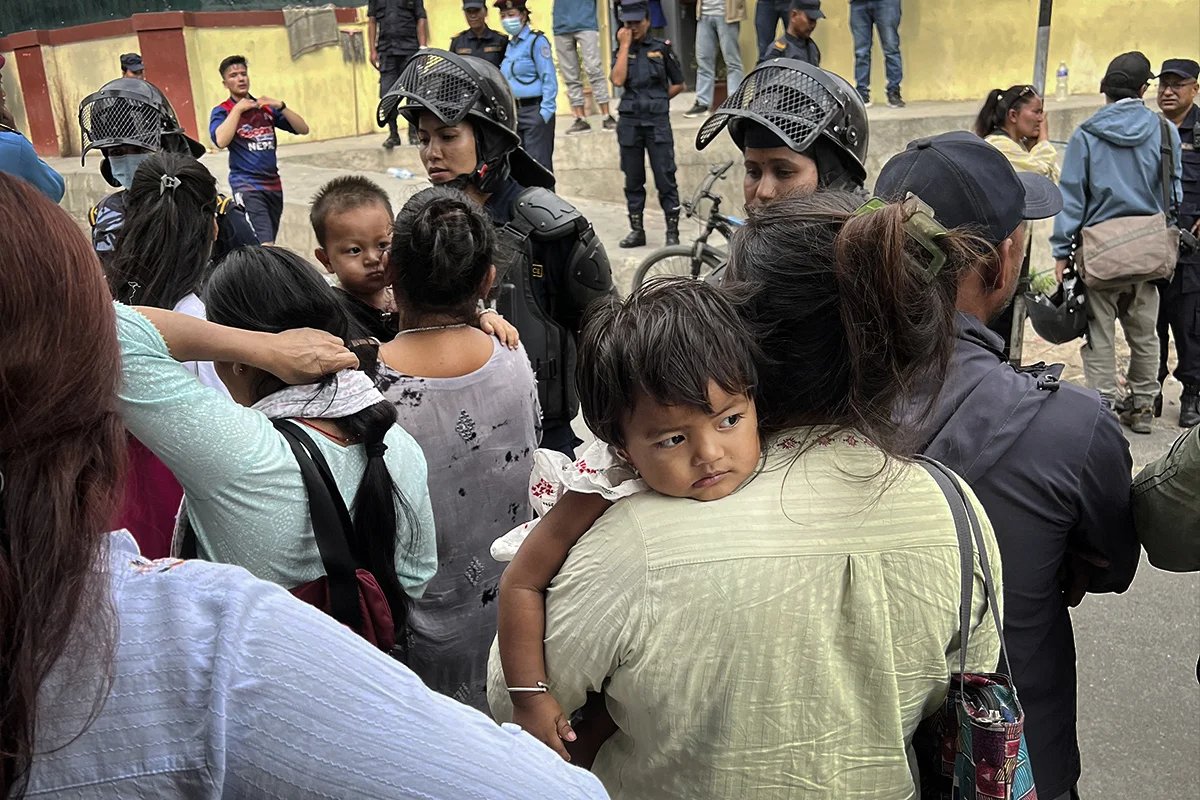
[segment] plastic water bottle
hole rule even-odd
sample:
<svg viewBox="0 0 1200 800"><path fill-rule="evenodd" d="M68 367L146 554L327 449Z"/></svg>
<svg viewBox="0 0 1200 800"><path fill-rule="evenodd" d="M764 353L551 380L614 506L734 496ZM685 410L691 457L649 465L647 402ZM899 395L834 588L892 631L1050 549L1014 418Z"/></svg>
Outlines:
<svg viewBox="0 0 1200 800"><path fill-rule="evenodd" d="M1058 66L1056 73L1056 84L1055 97L1057 101L1062 101L1066 100L1069 94L1069 81L1068 83L1069 72L1067 64L1064 60Z"/></svg>
<svg viewBox="0 0 1200 800"><path fill-rule="evenodd" d="M397 179L404 180L410 179L414 177L414 173L407 169L402 168L392 167L387 170L387 174Z"/></svg>

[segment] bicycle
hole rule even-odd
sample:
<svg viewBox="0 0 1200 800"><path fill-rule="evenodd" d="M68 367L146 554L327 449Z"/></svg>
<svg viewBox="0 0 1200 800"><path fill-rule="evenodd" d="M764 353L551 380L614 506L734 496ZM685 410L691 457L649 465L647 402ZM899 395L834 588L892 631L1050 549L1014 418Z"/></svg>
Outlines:
<svg viewBox="0 0 1200 800"><path fill-rule="evenodd" d="M720 213L721 196L713 193L712 188L718 180L722 180L733 165L733 160L711 167L707 178L703 181L690 201L684 201L681 205L687 218L701 218L701 202L708 200L711 204L702 232L690 245L673 245L660 248L647 257L638 268L633 279L633 289L638 288L648 277L666 275L681 276L696 279L706 279L728 260L726 250L708 243L708 238L717 231L728 241L735 229L745 224L741 218Z"/></svg>

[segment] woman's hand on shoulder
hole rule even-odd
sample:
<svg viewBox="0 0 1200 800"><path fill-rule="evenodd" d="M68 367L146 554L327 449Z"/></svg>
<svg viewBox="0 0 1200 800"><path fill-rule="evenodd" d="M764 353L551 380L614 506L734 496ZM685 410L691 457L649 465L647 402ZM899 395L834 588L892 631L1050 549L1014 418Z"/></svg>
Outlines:
<svg viewBox="0 0 1200 800"><path fill-rule="evenodd" d="M478 326L483 332L496 337L505 346L511 350L516 350L520 342L520 336L518 330L501 315L495 311L485 310L478 315L477 320Z"/></svg>
<svg viewBox="0 0 1200 800"><path fill-rule="evenodd" d="M269 361L261 366L288 384L309 383L341 370L358 368L359 361L356 355L348 349L340 338L325 331L306 328L301 328L270 335Z"/></svg>

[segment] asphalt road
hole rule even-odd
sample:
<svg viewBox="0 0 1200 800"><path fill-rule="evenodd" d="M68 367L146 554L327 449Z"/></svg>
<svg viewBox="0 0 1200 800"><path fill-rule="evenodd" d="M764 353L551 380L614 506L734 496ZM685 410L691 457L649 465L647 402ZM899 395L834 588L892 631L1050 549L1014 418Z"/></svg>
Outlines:
<svg viewBox="0 0 1200 800"><path fill-rule="evenodd" d="M1144 558L1130 589L1122 595L1089 595L1073 613L1076 637L1079 684L1079 731L1083 773L1079 786L1082 800L1125 800L1131 798L1167 798L1185 800L1200 798L1200 685L1197 681L1197 659L1200 655L1200 574L1173 574L1152 567ZM1179 384L1168 380L1166 410L1150 436L1127 433L1136 471L1165 452L1181 431L1177 426Z"/></svg>

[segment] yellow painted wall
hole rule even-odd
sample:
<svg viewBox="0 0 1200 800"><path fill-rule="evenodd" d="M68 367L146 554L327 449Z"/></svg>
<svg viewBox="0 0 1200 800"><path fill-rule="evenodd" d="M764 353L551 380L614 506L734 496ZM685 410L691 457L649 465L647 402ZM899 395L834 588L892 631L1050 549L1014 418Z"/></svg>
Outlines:
<svg viewBox="0 0 1200 800"><path fill-rule="evenodd" d="M209 110L227 97L216 69L224 56L239 52L249 59L252 91L284 100L307 120L311 133L305 137L282 136L282 140L320 140L380 132L374 120L378 97L378 73L368 62L344 63L341 48L333 45L291 60L285 29L281 26L184 30L199 131L206 146ZM905 75L903 89L907 100L983 99L988 90L1031 79L1038 0L904 0L901 36ZM1200 4L1195 0L1156 0L1139 8L1135 19L1126 0L1057 0L1051 39L1047 92L1053 92L1055 68L1060 61L1068 62L1072 94L1095 94L1107 62L1119 52L1141 49L1156 66L1167 57L1196 57L1200 49ZM79 152L79 136L76 117L79 100L105 82L119 76L118 54L139 49L134 35L42 49L63 152ZM851 79L853 75L853 53L847 0L827 0L815 37L823 52L823 66ZM465 25L459 0L426 0L432 46L444 48ZM2 80L18 123L26 124L15 58L9 57ZM550 31L553 0L528 0L535 27ZM754 64L753 0L740 34L745 64ZM875 44L872 84L876 97L880 97L885 84L882 54ZM607 0L600 0L600 12L605 64L610 62ZM338 26L342 30L358 30L366 37L365 6L359 9L358 22ZM570 113L560 80L559 114ZM498 11L489 7L489 24L499 29Z"/></svg>
<svg viewBox="0 0 1200 800"><path fill-rule="evenodd" d="M105 83L121 76L119 57L122 53L138 51L138 42L136 34L91 41L41 48L59 141L61 154L78 154L82 149L78 118L78 107L83 98L100 88Z"/></svg>
<svg viewBox="0 0 1200 800"><path fill-rule="evenodd" d="M1039 0L904 0L900 33L905 76L902 86L908 100L958 100L983 98L991 88L1029 81L1032 75ZM1056 0L1050 45L1048 91L1053 91L1054 71L1061 60L1068 64L1072 94L1096 94L1104 69L1113 56L1131 50L1142 50L1156 67L1168 57L1196 57L1200 47L1200 4L1195 0L1158 0L1135 8L1125 0ZM827 17L819 22L814 36L823 53L822 66L853 80L854 64L848 0L827 0L821 6ZM427 0L432 46L443 47L466 26L458 0ZM746 69L755 64L754 0L748 0L748 18L741 26L740 38ZM550 32L553 0L528 0L534 26ZM880 99L886 83L882 53L876 38L873 51L871 86ZM600 0L602 39L607 49L607 1ZM499 30L499 13L489 7L489 26ZM560 85L559 113L566 113L566 97ZM611 52L606 49L605 64L610 62Z"/></svg>
<svg viewBox="0 0 1200 800"><path fill-rule="evenodd" d="M949 100L982 99L990 89L1031 81L1035 49L1039 0L904 0L900 31L904 70L903 93L908 100ZM1071 94L1096 94L1108 61L1122 52L1142 50L1157 69L1163 59L1174 57L1196 58L1200 48L1200 4L1195 0L1162 0L1132 5L1125 0L1055 0L1053 11L1046 92L1053 93L1057 65L1064 60L1070 69ZM853 44L849 29L849 4L840 0L827 0L821 7L828 17L819 23L814 37L824 53L822 66L853 80L854 65ZM873 51L871 84L873 95L881 99L886 84L882 54L876 38Z"/></svg>
<svg viewBox="0 0 1200 800"><path fill-rule="evenodd" d="M18 64L14 52L2 51L6 62L0 74L0 83L6 96L5 104L12 114L16 123L18 130L28 135L28 124L23 97L20 89Z"/></svg>
<svg viewBox="0 0 1200 800"><path fill-rule="evenodd" d="M239 53L247 58L252 94L283 100L306 120L311 130L307 136L280 135L281 143L328 139L372 133L378 130L374 121L378 97L378 73L365 59L363 63L345 63L340 46L324 47L291 60L286 29L282 26L186 29L184 33L199 131L206 146L212 147L208 126L211 109L229 97L217 72L221 59ZM365 23L339 25L339 30L359 30L366 36Z"/></svg>

